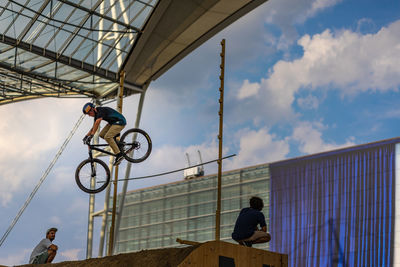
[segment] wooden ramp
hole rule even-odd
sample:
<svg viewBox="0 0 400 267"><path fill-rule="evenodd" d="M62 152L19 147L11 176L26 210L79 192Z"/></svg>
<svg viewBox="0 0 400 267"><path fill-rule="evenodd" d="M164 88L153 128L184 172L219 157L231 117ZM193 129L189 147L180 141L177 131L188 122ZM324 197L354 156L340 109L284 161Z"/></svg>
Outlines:
<svg viewBox="0 0 400 267"><path fill-rule="evenodd" d="M188 255L177 267L205 267L203 266L212 267L273 267L288 267L288 255L247 247L221 241L211 241L202 244Z"/></svg>

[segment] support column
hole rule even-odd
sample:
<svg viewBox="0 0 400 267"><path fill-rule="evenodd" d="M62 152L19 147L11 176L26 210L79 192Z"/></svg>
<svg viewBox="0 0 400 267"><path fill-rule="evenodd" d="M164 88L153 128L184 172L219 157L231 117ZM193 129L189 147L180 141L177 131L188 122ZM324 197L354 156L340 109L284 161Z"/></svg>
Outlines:
<svg viewBox="0 0 400 267"><path fill-rule="evenodd" d="M93 212L94 214L95 202L95 194L90 194L89 199L88 223L87 236L87 244L86 259L92 258L93 238L94 219ZM99 142L99 128L93 138L94 144L98 144ZM91 177L91 187L93 188L95 185L96 181L95 177Z"/></svg>
<svg viewBox="0 0 400 267"><path fill-rule="evenodd" d="M215 230L215 240L220 241L220 224L221 218L220 220L221 210L221 189L222 161L223 127L223 112L224 90L224 80L225 58L225 38L221 42L222 50L220 54L221 58L221 62L220 67L221 71L220 80L220 89L219 87L220 94L219 105L220 103L219 118L219 136L218 134L219 145L218 168L217 203Z"/></svg>
<svg viewBox="0 0 400 267"><path fill-rule="evenodd" d="M109 242L108 253L107 255L109 256L113 255L115 228L116 204L117 194L118 175L119 165L115 165L115 177L113 182L114 190L113 199L112 218L110 232ZM118 111L122 114L123 94L123 88L125 73L125 71L121 71L120 78L120 84L118 97L117 104Z"/></svg>
<svg viewBox="0 0 400 267"><path fill-rule="evenodd" d="M98 253L98 257L103 257L104 246L106 233L106 228L108 217L109 205L111 188L111 184L110 182L106 189L105 194L104 208L102 216L102 222L100 236L99 249ZM113 157L109 157L109 166L111 178L113 175L114 168L113 163Z"/></svg>
<svg viewBox="0 0 400 267"><path fill-rule="evenodd" d="M124 181L119 203L115 231L116 231L115 238L116 241L118 240L120 224L122 215L125 198L129 180L126 180L129 178L131 170L132 163L128 161L125 174L125 179ZM144 91L141 93L138 107L136 119L134 127L139 129L140 122L143 106L145 95L145 91L146 93L147 85L144 89ZM114 252L116 242L114 244L114 246L113 250Z"/></svg>

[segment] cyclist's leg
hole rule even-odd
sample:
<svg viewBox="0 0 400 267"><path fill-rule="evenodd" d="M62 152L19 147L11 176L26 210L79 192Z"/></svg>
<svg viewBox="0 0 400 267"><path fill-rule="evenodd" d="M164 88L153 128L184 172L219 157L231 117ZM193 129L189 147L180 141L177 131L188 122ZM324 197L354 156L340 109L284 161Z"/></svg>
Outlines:
<svg viewBox="0 0 400 267"><path fill-rule="evenodd" d="M120 133L117 134L117 135L113 137L114 141L118 144L120 140Z"/></svg>
<svg viewBox="0 0 400 267"><path fill-rule="evenodd" d="M108 124L104 127L103 128L99 134L100 137L104 139L105 139L105 136L109 130L111 126L112 125Z"/></svg>
<svg viewBox="0 0 400 267"><path fill-rule="evenodd" d="M120 152L120 150L117 145L114 139L114 135L115 136L122 131L122 129L126 126L124 125L111 125L108 130L106 134L105 133L104 138L110 146L115 154L121 153Z"/></svg>

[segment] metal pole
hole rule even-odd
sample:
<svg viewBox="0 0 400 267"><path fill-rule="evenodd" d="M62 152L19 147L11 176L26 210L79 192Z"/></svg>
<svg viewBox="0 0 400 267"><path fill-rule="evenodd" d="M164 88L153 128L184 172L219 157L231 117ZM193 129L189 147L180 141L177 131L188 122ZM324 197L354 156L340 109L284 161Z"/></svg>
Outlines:
<svg viewBox="0 0 400 267"><path fill-rule="evenodd" d="M220 97L219 101L220 105L219 116L219 133L218 137L219 143L219 155L217 163L218 163L218 180L217 199L216 222L215 240L220 240L220 230L221 198L221 185L222 163L222 158L223 124L223 111L224 89L224 80L225 58L225 38L221 42L222 50L220 54L221 58L221 62L220 67L221 71L220 78L220 87L219 89L220 93Z"/></svg>
<svg viewBox="0 0 400 267"><path fill-rule="evenodd" d="M119 167L117 164L115 167L115 178L113 182L114 190L113 199L112 218L110 232L109 245L108 250L108 254L106 255L110 256L113 254L114 240L115 219L116 211L116 207L117 189L118 173ZM120 78L120 85L117 103L117 106L118 112L122 113L123 92L123 88L125 73L124 71L121 71Z"/></svg>
<svg viewBox="0 0 400 267"><path fill-rule="evenodd" d="M119 202L118 211L115 230L115 239L117 242L118 238L120 225L125 198L129 180L126 180L129 178L131 170L132 163L128 161L127 166L125 173L125 178L122 189ZM143 106L145 95L145 94L147 87L146 87L144 92L141 93L138 107L136 119L134 128L138 128L139 127ZM114 241L114 245L113 252L116 244Z"/></svg>
<svg viewBox="0 0 400 267"><path fill-rule="evenodd" d="M89 199L88 223L87 238L87 244L86 259L92 258L93 237L94 219L92 215L94 211L95 201L95 194L90 194ZM94 139L94 143L97 144L99 143L99 130L95 133ZM91 187L94 188L96 181L95 177L91 177Z"/></svg>
<svg viewBox="0 0 400 267"><path fill-rule="evenodd" d="M104 208L102 216L102 222L100 236L99 248L98 257L103 257L104 246L106 227L108 218L109 204L110 195L111 187L111 183L107 186L105 194ZM113 161L112 157L110 157L109 162L109 167L111 175L112 175L114 170Z"/></svg>
<svg viewBox="0 0 400 267"><path fill-rule="evenodd" d="M117 189L118 171L118 166L116 166L115 169L115 178L113 182L114 190L113 196L113 200L112 217L110 230L109 237L109 243L108 252L107 256L112 256L113 252L114 240L114 231L115 225L114 227L115 222L116 210L116 205Z"/></svg>

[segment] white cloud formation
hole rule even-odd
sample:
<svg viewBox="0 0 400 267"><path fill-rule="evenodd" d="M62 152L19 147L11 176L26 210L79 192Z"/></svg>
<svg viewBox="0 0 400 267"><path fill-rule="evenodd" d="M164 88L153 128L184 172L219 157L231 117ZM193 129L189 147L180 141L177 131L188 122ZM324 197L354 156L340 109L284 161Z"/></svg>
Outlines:
<svg viewBox="0 0 400 267"><path fill-rule="evenodd" d="M303 98L299 98L297 99L297 103L301 108L306 109L317 109L319 105L319 101L318 98L312 95L308 95L308 96Z"/></svg>
<svg viewBox="0 0 400 267"><path fill-rule="evenodd" d="M228 170L233 169L241 168L247 166L269 162L284 159L289 152L289 145L287 139L278 140L280 139L275 135L271 134L267 128L263 128L259 130L244 129L238 132L237 137L239 141L239 148L238 155L234 159L227 161L226 167Z"/></svg>
<svg viewBox="0 0 400 267"><path fill-rule="evenodd" d="M243 99L257 94L260 88L260 84L258 83L250 83L249 80L245 79L240 89L239 90L237 97L239 99Z"/></svg>
<svg viewBox="0 0 400 267"><path fill-rule="evenodd" d="M325 30L322 34L317 34L312 37L308 35L303 36L298 42L303 48L304 52L303 57L292 62L288 62L280 61L274 66L273 71L267 82L267 86L277 88L276 90L286 90L294 92L303 87L312 88L333 86L339 88L346 94L350 94L361 91L374 90L387 90L396 88L400 83L400 61L396 60L400 57L400 20L388 26L383 28L375 34L361 35L348 30L333 33L329 30Z"/></svg>
<svg viewBox="0 0 400 267"><path fill-rule="evenodd" d="M297 39L298 35L294 26L297 24L301 24L318 13L341 2L343 0L298 0L294 1L288 0L271 0L267 2L265 12L265 22L278 26L282 32L277 45L279 49L286 49Z"/></svg>
<svg viewBox="0 0 400 267"><path fill-rule="evenodd" d="M83 250L81 249L68 249L70 250L62 251L61 250L60 255L67 261L74 261L78 260L78 254Z"/></svg>
<svg viewBox="0 0 400 267"><path fill-rule="evenodd" d="M258 94L250 94L237 105L243 111L236 116L241 114L249 116L261 116L275 117L275 120L288 118L293 114L292 105L296 99L296 93L302 90L340 90L343 96L353 96L361 92L370 91L379 91L398 90L400 82L400 33L400 20L382 28L378 33L362 35L348 30L334 32L327 30L313 36L305 35L298 42L303 48L304 54L301 58L291 61L279 61L272 68L268 77L260 79ZM310 103L313 107L317 106L317 101L313 98ZM305 104L306 99L301 99L299 105ZM252 87L258 88L253 82Z"/></svg>
<svg viewBox="0 0 400 267"><path fill-rule="evenodd" d="M51 216L49 219L50 222L54 225L61 225L62 223L62 219L60 217L56 216Z"/></svg>
<svg viewBox="0 0 400 267"><path fill-rule="evenodd" d="M66 190L71 191L77 186L74 179L75 169L70 167L60 166L58 166L63 164L60 164L53 168L53 169L51 173L48 178L49 194L59 195L61 192L66 191ZM108 163L107 160L103 159L106 163ZM83 161L86 158L82 158Z"/></svg>
<svg viewBox="0 0 400 267"><path fill-rule="evenodd" d="M351 136L344 144L337 144L333 142L328 143L323 140L322 135L322 131L327 128L322 123L318 122L302 122L294 128L293 133L291 139L295 141L299 144L299 151L306 154L311 154L316 153L333 150L341 148L355 145Z"/></svg>
<svg viewBox="0 0 400 267"><path fill-rule="evenodd" d="M11 201L14 193L27 187L31 187L32 183L39 181L40 177L62 143L72 128L81 113L80 109L76 110L77 106L81 107L82 100L41 99L39 100L17 103L0 107L0 137L0 151L4 151L0 155L0 205L5 206Z"/></svg>
<svg viewBox="0 0 400 267"><path fill-rule="evenodd" d="M11 254L7 255L8 256L4 258L0 258L0 265L12 266L26 264L26 259L30 259L29 258L31 251L31 249L25 249L21 250L16 253Z"/></svg>
<svg viewBox="0 0 400 267"><path fill-rule="evenodd" d="M236 169L252 165L264 163L284 159L289 152L289 138L280 139L274 134L270 133L266 127L258 130L244 129L240 130L235 134L234 141L238 147L238 151L233 151L224 145L223 156L227 156L236 153L235 157L223 161L223 170L229 170ZM216 140L202 144L187 146L188 147L166 145L156 149L152 153L149 159L140 164L140 168L135 167L134 176L149 175L183 168L188 166L185 154L188 152L192 166L200 163L197 151L201 151L202 163L218 159L218 144ZM169 176L160 177L156 177L154 181L147 179L135 181L135 188L147 187L157 184L171 182L179 180L183 178L183 171ZM205 166L205 175L217 173L217 163L212 163ZM148 173L150 169L152 173Z"/></svg>
<svg viewBox="0 0 400 267"><path fill-rule="evenodd" d="M343 0L316 0L311 2L311 7L307 10L306 17L304 17L304 21L308 18L312 17L319 12L325 9L333 6L342 1Z"/></svg>

